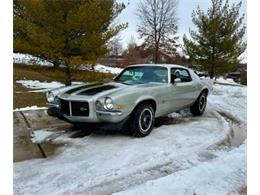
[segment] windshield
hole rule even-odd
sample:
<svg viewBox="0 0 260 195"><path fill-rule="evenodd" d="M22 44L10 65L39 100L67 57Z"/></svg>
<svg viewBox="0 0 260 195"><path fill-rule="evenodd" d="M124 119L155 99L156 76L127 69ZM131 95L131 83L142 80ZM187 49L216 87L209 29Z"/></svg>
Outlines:
<svg viewBox="0 0 260 195"><path fill-rule="evenodd" d="M114 81L122 83L131 85L134 84L140 84L152 82L164 83L168 83L168 69L164 67L154 66L137 66L135 67L130 67L123 70L114 80Z"/></svg>

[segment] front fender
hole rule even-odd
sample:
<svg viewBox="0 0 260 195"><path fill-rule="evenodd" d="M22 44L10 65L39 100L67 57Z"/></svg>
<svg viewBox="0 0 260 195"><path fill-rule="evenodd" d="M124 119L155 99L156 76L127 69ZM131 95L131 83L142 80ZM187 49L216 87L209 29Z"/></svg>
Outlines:
<svg viewBox="0 0 260 195"><path fill-rule="evenodd" d="M135 107L140 103L144 101L150 100L154 101L156 105L157 105L156 101L154 97L150 95L144 95L146 96L142 96L137 99L135 103Z"/></svg>
<svg viewBox="0 0 260 195"><path fill-rule="evenodd" d="M155 110L157 106L157 103L154 97L150 95L144 95L146 96L142 96L137 99L134 104L134 105L131 110L130 113L132 113L135 108L142 102L147 101L153 101L155 104Z"/></svg>

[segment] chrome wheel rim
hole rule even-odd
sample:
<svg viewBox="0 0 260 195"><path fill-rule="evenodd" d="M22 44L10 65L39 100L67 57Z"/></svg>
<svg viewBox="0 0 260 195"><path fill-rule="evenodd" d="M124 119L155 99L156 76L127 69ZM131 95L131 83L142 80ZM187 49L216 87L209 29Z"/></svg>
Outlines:
<svg viewBox="0 0 260 195"><path fill-rule="evenodd" d="M151 110L147 108L145 108L141 113L139 119L139 126L141 131L143 132L147 132L150 128L152 124L153 118L153 114Z"/></svg>
<svg viewBox="0 0 260 195"><path fill-rule="evenodd" d="M200 111L204 111L204 110L206 106L206 100L207 102L206 97L207 96L203 95L200 97L199 105L199 109Z"/></svg>

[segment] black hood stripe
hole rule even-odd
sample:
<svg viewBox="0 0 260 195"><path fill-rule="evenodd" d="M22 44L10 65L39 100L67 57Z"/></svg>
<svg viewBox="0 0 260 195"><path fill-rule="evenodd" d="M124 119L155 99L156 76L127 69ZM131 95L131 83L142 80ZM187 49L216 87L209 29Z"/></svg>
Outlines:
<svg viewBox="0 0 260 195"><path fill-rule="evenodd" d="M102 86L94 88L88 89L84 91L82 91L76 95L94 95L101 92L116 88L118 88L117 86L111 85L104 85L106 86Z"/></svg>
<svg viewBox="0 0 260 195"><path fill-rule="evenodd" d="M87 88L100 85L103 83L97 83L95 84L85 85L77 87L74 88L69 90L66 92L64 93L68 94L71 94L77 91L82 90L86 88Z"/></svg>

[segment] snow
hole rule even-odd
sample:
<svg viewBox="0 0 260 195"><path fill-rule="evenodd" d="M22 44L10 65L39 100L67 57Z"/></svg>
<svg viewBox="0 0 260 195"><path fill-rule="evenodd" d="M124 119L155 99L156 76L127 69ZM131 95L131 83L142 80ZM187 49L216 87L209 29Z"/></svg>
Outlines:
<svg viewBox="0 0 260 195"><path fill-rule="evenodd" d="M48 109L46 108L48 107L39 107L35 105L33 106L29 106L21 108L17 108L13 110L13 112L20 111L36 110Z"/></svg>
<svg viewBox="0 0 260 195"><path fill-rule="evenodd" d="M58 152L46 159L35 159L14 163L14 194L110 194L114 193L125 194L238 194L240 190L246 186L246 141L242 141L237 146L227 145L223 148L219 147L232 137L237 128L246 131L246 87L238 86L232 86L214 85L213 93L209 96L207 109L202 117L193 117L186 111L170 114L170 124L163 124L155 128L150 135L144 138L135 138L120 134L94 133L89 136L78 138L70 137L73 132L63 131L65 132L51 141L55 143L62 143L66 144ZM51 130L43 130L39 132L35 131L35 140L43 141L52 137ZM232 123L237 124L235 129ZM233 122L228 119L234 118ZM53 134L58 132L53 130Z"/></svg>
<svg viewBox="0 0 260 195"><path fill-rule="evenodd" d="M47 130L49 129L43 129L45 130L41 129L43 130L33 131L32 138L32 142L35 143L42 143L44 141L48 141L48 138L52 136L53 134L53 132L49 131Z"/></svg>
<svg viewBox="0 0 260 195"><path fill-rule="evenodd" d="M98 65L94 65L96 66L94 67L96 71L104 73L118 74L123 70L122 68L114 67L110 67L99 64L96 64Z"/></svg>
<svg viewBox="0 0 260 195"><path fill-rule="evenodd" d="M155 180L149 181L143 184L127 190L117 193L113 193L116 195L133 195L131 194L140 195L147 195L145 194L154 195L161 194L166 195L179 194L209 194L214 195L222 194L220 195L235 193L241 186L245 186L246 182L244 178L246 177L246 159L244 155L246 152L246 148L245 143L238 148L231 151L224 155L222 155L215 159L209 162L205 162L186 170L180 171L161 178Z"/></svg>
<svg viewBox="0 0 260 195"><path fill-rule="evenodd" d="M65 84L56 81L48 82L41 82L37 80L19 80L15 82L21 84L25 87L31 89L37 89L29 92L46 92L53 89L65 86ZM84 82L72 82L72 85L78 84L82 84Z"/></svg>
<svg viewBox="0 0 260 195"><path fill-rule="evenodd" d="M220 77L216 79L216 82L219 83L227 84L240 85L234 81L234 80L230 78L225 79L222 77Z"/></svg>
<svg viewBox="0 0 260 195"><path fill-rule="evenodd" d="M94 69L95 71L105 73L118 74L124 69L116 67L111 67L100 64L96 64L94 67ZM91 65L82 65L78 68L81 70L90 70L88 71L92 70Z"/></svg>
<svg viewBox="0 0 260 195"><path fill-rule="evenodd" d="M247 110L247 87L245 86L225 86L216 84L214 86L212 94L209 99L209 103L210 105L215 107L215 109L219 111L224 112L233 117L241 122L246 123L247 117L246 108Z"/></svg>
<svg viewBox="0 0 260 195"><path fill-rule="evenodd" d="M19 80L17 81L16 82L16 83L20 83L21 84L25 87L30 89L43 89L40 91L48 91L48 90L64 86L65 85L59 82L54 81L50 82L41 82L37 80ZM36 91L39 92L38 90Z"/></svg>
<svg viewBox="0 0 260 195"><path fill-rule="evenodd" d="M29 65L36 64L44 66L53 66L53 64L45 60L43 60L34 56L28 54L18 53L13 53L13 62L19 64L25 64Z"/></svg>
<svg viewBox="0 0 260 195"><path fill-rule="evenodd" d="M45 66L53 66L53 64L47 61L28 54L17 53L13 53L13 62L19 64L33 65L34 64ZM94 68L95 71L105 73L118 74L124 69L116 67L111 67L100 64L96 64ZM80 70L87 70L91 71L91 65L85 64L79 67Z"/></svg>
<svg viewBox="0 0 260 195"><path fill-rule="evenodd" d="M41 129L36 131L32 131L31 138L32 142L35 143L40 143L47 142L52 140L54 136L60 136L58 135L62 133L65 131L60 131L55 133L52 131L51 130L53 129L47 128L43 129Z"/></svg>

